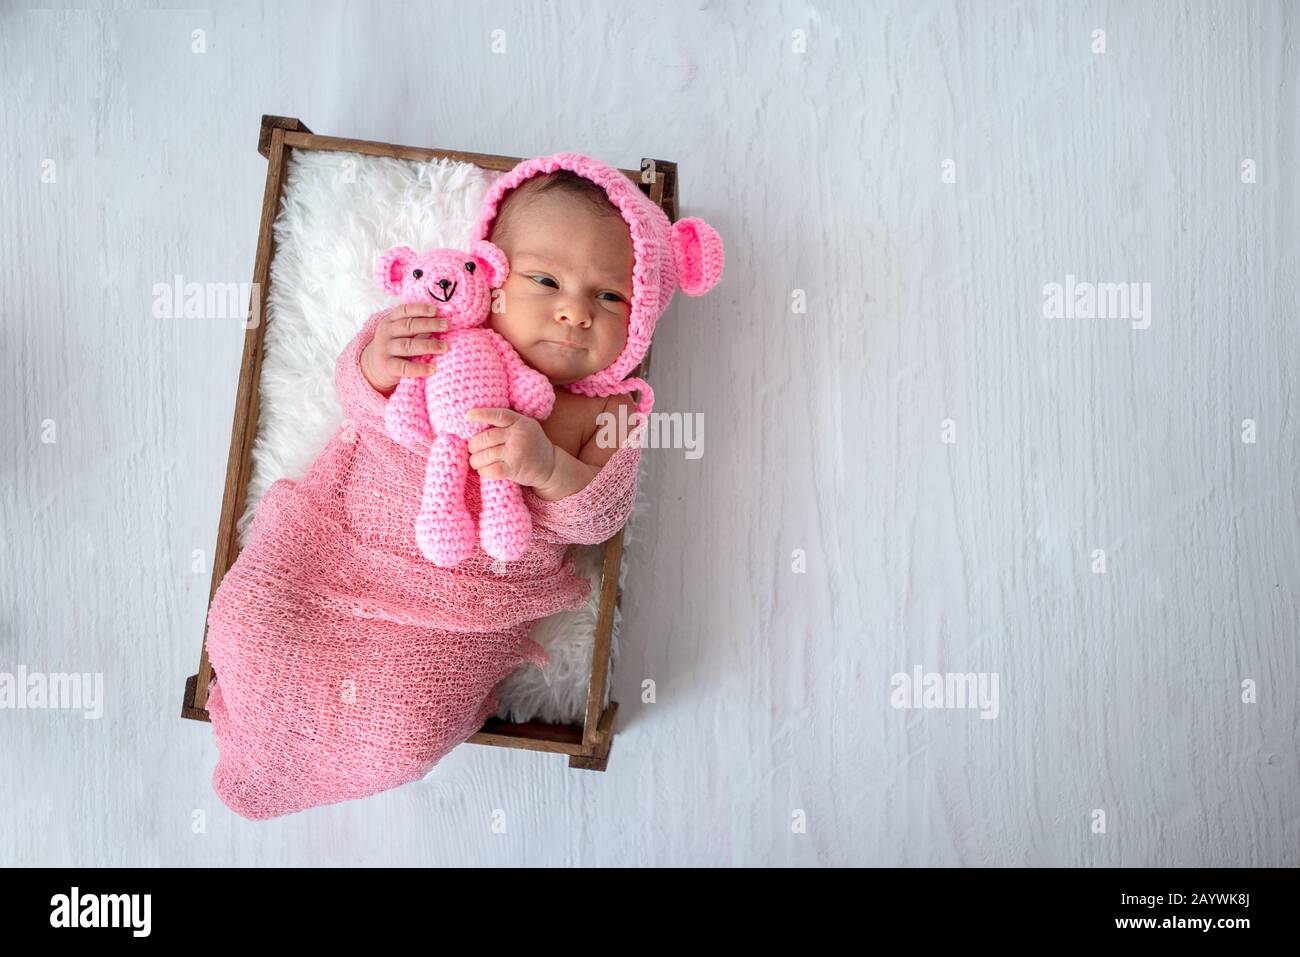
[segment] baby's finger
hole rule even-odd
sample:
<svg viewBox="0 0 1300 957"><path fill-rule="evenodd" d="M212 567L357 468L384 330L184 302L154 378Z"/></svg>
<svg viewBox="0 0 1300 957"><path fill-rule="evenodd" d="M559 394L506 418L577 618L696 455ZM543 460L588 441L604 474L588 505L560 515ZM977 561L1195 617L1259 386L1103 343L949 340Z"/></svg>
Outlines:
<svg viewBox="0 0 1300 957"><path fill-rule="evenodd" d="M493 426L502 427L507 427L520 418L520 414L509 408L493 407L484 407L469 410L465 415L467 421L483 422Z"/></svg>
<svg viewBox="0 0 1300 957"><path fill-rule="evenodd" d="M392 308L386 316L391 320L399 320L408 318L432 317L437 316L438 303L431 301L418 301L420 302L402 303Z"/></svg>
<svg viewBox="0 0 1300 957"><path fill-rule="evenodd" d="M390 340L388 354L395 357L418 356L439 353L445 353L451 346L444 340L416 337L412 337L398 337Z"/></svg>
<svg viewBox="0 0 1300 957"><path fill-rule="evenodd" d="M490 428L476 434L468 440L467 447L472 454L496 446L506 443L509 433L508 429L500 428Z"/></svg>
<svg viewBox="0 0 1300 957"><path fill-rule="evenodd" d="M390 362L390 374L400 377L424 377L430 375L435 371L436 359L430 359L427 363L408 359L392 358Z"/></svg>
<svg viewBox="0 0 1300 957"><path fill-rule="evenodd" d="M470 466L478 470L495 463L504 461L505 447L500 445L479 451L470 456L469 461Z"/></svg>
<svg viewBox="0 0 1300 957"><path fill-rule="evenodd" d="M411 336L419 333L447 331L448 319L436 315L436 305L432 303L409 303L395 308L387 317L387 330L390 336Z"/></svg>
<svg viewBox="0 0 1300 957"><path fill-rule="evenodd" d="M487 479L508 479L513 477L505 462L495 462L477 470L480 478Z"/></svg>

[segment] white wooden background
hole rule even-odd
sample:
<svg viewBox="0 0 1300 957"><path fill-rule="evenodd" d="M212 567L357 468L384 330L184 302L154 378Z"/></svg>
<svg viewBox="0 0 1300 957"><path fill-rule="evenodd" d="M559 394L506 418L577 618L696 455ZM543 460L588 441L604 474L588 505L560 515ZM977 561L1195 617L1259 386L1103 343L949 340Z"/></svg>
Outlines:
<svg viewBox="0 0 1300 957"><path fill-rule="evenodd" d="M103 672L107 704L100 721L64 711L0 711L0 864L598 864L1159 865L1300 864L1298 435L1298 8L1280 3L589 3L214 5L212 10L0 10L3 255L3 566L0 578L0 670ZM647 154L680 162L682 215L703 215L726 237L726 278L707 299L679 298L658 329L653 374L659 409L703 412L706 453L648 452L656 523L634 546L616 696L621 721L607 773L569 771L562 759L467 745L425 781L368 800L254 825L226 811L209 787L216 749L208 726L179 718L183 678L194 671L209 585L192 555L214 548L242 336L237 320L152 318L156 282L249 282L266 166L254 147L261 112L297 115L317 132L523 156L571 148L626 166ZM910 668L999 674L1000 715L890 707L889 676ZM1042 287L1065 278L1152 283L1153 323L1043 318ZM1092 550L1106 550L1106 574L1091 572ZM1106 833L1091 834L1094 808L1106 812Z"/></svg>

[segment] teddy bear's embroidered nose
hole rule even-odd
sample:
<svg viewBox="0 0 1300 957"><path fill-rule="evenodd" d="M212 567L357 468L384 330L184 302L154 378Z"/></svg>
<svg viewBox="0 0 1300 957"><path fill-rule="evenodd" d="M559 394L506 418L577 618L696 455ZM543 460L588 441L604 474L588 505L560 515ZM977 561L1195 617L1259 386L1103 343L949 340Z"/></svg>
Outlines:
<svg viewBox="0 0 1300 957"><path fill-rule="evenodd" d="M442 290L443 295L439 296L435 293L430 294L440 301L446 302L450 300L456 289L457 284L445 279L439 279L436 284Z"/></svg>

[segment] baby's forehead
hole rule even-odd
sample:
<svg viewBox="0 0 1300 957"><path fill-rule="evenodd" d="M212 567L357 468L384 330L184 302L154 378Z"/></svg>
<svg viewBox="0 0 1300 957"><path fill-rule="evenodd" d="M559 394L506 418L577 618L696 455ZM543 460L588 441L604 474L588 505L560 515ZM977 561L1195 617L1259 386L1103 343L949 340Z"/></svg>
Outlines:
<svg viewBox="0 0 1300 957"><path fill-rule="evenodd" d="M519 257L549 259L565 262L575 259L599 258L610 272L619 273L617 278L630 279L633 266L633 248L629 227L615 208L604 212L579 196L545 193L526 198L505 216L506 206L502 205L496 223L503 228L492 230L492 241L501 247L512 261ZM508 202L517 198L516 191L506 198Z"/></svg>
<svg viewBox="0 0 1300 957"><path fill-rule="evenodd" d="M614 234L627 233L630 240L630 230L618 210L611 205L604 209L598 208L587 198L558 190L538 191L520 187L507 195L498 212L497 222L504 224L506 233L513 233L516 226L535 229L549 228L560 220L569 228L604 229Z"/></svg>

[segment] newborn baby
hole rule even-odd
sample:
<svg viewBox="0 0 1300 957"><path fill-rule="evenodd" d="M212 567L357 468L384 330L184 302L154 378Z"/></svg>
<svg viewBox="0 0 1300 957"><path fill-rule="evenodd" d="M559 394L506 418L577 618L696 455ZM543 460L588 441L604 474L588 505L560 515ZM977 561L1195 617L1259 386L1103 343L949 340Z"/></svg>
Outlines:
<svg viewBox="0 0 1300 957"><path fill-rule="evenodd" d="M214 673L206 703L220 753L213 788L225 804L246 818L263 819L376 793L424 777L446 752L478 731L498 707L495 685L525 660L544 668L548 655L529 635L533 622L561 610L582 608L591 589L567 555L568 545L604 543L625 524L635 500L640 425L614 443L597 442L599 413L619 411L637 391L636 412L649 413L654 394L643 380L629 377L649 347L653 327L677 288L699 296L720 278L723 251L716 233L698 218L674 223L621 173L580 154L562 153L523 161L492 184L470 242L490 238L511 260L503 298L489 324L558 389L552 413L544 423L506 408L471 411L493 426L474 436L464 503L473 516L481 511L480 476L518 481L533 524L533 541L518 561L495 562L479 547L452 569L425 560L414 538L415 517L422 498L427 455L392 441L384 427L385 403L401 377L432 372L445 326L431 303L400 306L371 315L337 361L334 380L347 418L302 479L273 482L259 503L243 550L221 581L209 610L206 648Z"/></svg>
<svg viewBox="0 0 1300 957"><path fill-rule="evenodd" d="M626 347L633 281L633 247L628 226L601 186L565 168L526 180L504 201L486 237L506 253L511 269L488 324L514 347L524 361L557 385L569 385L609 367ZM476 410L469 416L493 426L469 440L470 464L483 478L513 480L551 502L585 488L617 449L596 443L600 413L609 411L619 419L619 406L634 407L628 395L590 396L557 389L554 411L543 423L505 408ZM368 382L382 395L390 395L401 377L431 375L447 343L429 337L448 328L446 320L436 317L436 302L401 305L388 313L361 354L361 369ZM430 354L435 358L427 364L414 358Z"/></svg>

